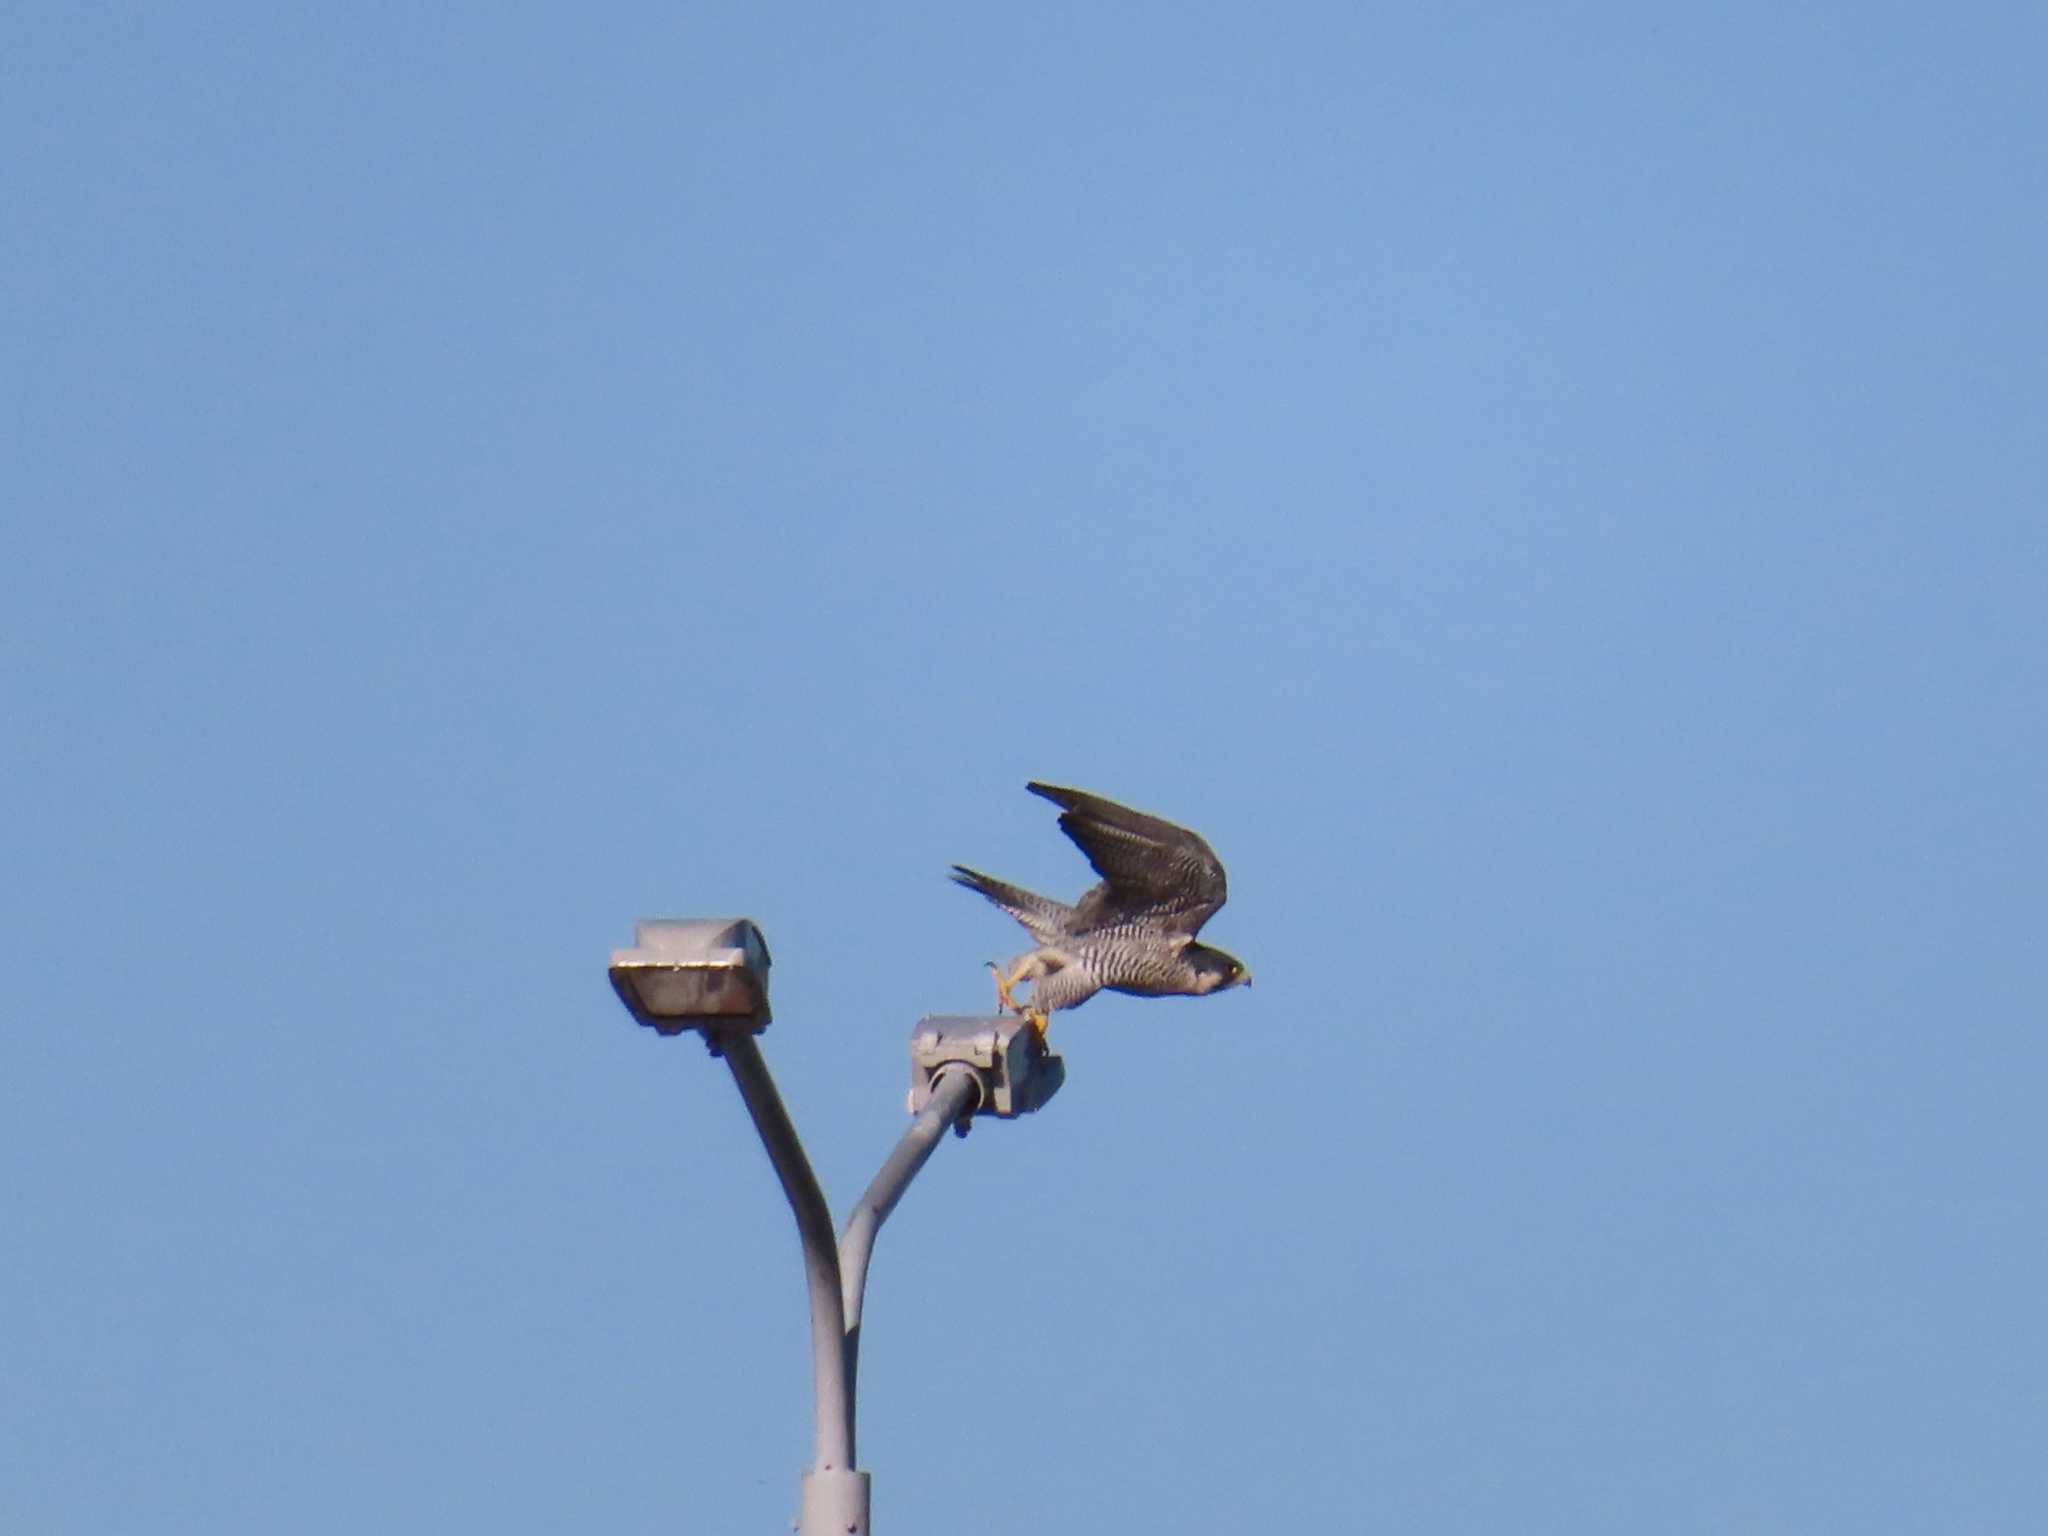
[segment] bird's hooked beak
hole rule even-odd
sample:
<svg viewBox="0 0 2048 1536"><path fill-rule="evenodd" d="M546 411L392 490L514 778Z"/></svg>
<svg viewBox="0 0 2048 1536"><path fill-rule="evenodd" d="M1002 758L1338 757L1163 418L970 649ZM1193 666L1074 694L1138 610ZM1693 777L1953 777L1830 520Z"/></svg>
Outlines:
<svg viewBox="0 0 2048 1536"><path fill-rule="evenodd" d="M1240 984L1248 988L1252 985L1253 975L1249 967L1243 969L1240 979Z"/></svg>

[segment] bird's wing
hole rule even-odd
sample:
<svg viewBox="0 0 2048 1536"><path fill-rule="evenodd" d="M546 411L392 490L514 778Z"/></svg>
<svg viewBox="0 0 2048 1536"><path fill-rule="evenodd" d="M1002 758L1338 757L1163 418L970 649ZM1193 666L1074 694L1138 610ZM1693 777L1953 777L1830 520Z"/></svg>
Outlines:
<svg viewBox="0 0 2048 1536"><path fill-rule="evenodd" d="M1207 842L1190 830L1085 792L1033 781L1028 789L1062 807L1059 826L1077 845L1103 880L1077 904L1077 928L1087 930L1135 920L1191 939L1226 901L1226 872Z"/></svg>
<svg viewBox="0 0 2048 1536"><path fill-rule="evenodd" d="M1073 920L1072 910L1063 904L960 865L952 866L952 878L956 883L981 894L1024 926L1040 945L1056 944Z"/></svg>

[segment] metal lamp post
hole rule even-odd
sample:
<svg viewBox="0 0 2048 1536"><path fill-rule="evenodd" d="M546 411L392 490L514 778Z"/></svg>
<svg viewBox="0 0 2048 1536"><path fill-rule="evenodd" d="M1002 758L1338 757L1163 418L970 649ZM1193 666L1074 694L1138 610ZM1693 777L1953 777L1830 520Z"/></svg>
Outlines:
<svg viewBox="0 0 2048 1536"><path fill-rule="evenodd" d="M876 1235L950 1124L963 1136L977 1113L1012 1118L1042 1106L1064 1081L1063 1062L1047 1053L1038 1032L1016 1017L929 1017L912 1032L910 1109L914 1118L853 1209L842 1237L835 1241L830 1211L755 1038L769 1025L768 948L752 920L738 919L644 921L636 925L635 947L613 952L609 972L614 989L636 1020L666 1036L699 1032L713 1057L725 1058L792 1207L802 1245L811 1308L816 1428L814 1459L801 1481L799 1536L869 1536L870 1475L855 1468L855 1395L861 1315L867 1272Z"/></svg>

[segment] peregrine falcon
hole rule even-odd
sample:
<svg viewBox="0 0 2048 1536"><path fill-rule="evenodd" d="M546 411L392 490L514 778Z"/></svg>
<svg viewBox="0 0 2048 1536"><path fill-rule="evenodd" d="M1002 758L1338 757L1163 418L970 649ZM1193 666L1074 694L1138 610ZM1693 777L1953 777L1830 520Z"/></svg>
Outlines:
<svg viewBox="0 0 2048 1536"><path fill-rule="evenodd" d="M1071 906L955 864L952 878L1011 915L1029 931L1039 946L1000 968L992 962L1000 1007L1026 1015L1043 1035L1050 1012L1077 1007L1102 989L1147 996L1202 995L1252 981L1249 970L1232 956L1194 941L1198 931L1226 901L1225 870L1207 843L1195 832L1082 791L1032 781L1026 788L1063 808L1058 823L1103 879ZM1027 1004L1018 1004L1010 989L1027 980L1033 984Z"/></svg>

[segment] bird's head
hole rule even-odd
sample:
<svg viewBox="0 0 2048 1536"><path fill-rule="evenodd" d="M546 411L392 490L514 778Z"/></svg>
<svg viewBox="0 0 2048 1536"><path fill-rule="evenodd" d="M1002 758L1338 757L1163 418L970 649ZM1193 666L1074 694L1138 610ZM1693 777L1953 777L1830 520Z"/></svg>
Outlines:
<svg viewBox="0 0 2048 1536"><path fill-rule="evenodd" d="M1202 995L1240 985L1250 985L1252 978L1250 970L1235 958L1219 950L1196 944L1189 946L1185 956L1196 970L1196 992Z"/></svg>

